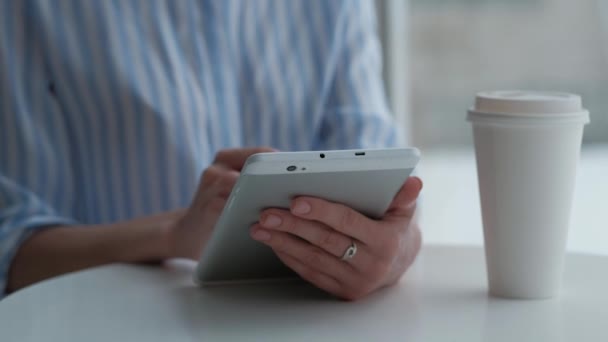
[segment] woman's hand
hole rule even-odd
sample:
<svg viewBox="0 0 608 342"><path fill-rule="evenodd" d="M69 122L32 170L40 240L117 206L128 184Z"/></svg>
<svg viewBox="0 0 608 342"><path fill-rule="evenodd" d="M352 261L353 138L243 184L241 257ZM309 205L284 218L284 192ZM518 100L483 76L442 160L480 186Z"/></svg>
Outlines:
<svg viewBox="0 0 608 342"><path fill-rule="evenodd" d="M245 162L249 156L256 153L277 151L270 148L261 147L260 148L229 149L218 152L212 165L205 170L202 174L196 194L190 206L179 220L169 227L167 234L167 257L180 257L198 260L207 241L224 207L229 195L239 176Z"/></svg>
<svg viewBox="0 0 608 342"><path fill-rule="evenodd" d="M388 211L381 220L373 220L343 205L326 201L318 198L300 197L293 200L290 210L268 209L261 214L259 223L251 228L251 237L271 247L282 261L304 279L327 292L348 300L358 299L380 288L397 282L414 260L420 248L421 242L420 230L413 220L418 196L422 188L422 181L416 177L411 177L406 182L394 199ZM354 241L357 247L357 253L351 259L341 260L345 252Z"/></svg>
<svg viewBox="0 0 608 342"><path fill-rule="evenodd" d="M214 162L203 174L195 197L190 208L106 224L62 226L50 226L38 230L21 245L12 261L7 282L7 291L14 291L26 286L58 275L115 262L157 262L166 258L181 257L198 259L207 240L217 220L247 158L254 153L275 151L269 148L226 149L217 154Z"/></svg>

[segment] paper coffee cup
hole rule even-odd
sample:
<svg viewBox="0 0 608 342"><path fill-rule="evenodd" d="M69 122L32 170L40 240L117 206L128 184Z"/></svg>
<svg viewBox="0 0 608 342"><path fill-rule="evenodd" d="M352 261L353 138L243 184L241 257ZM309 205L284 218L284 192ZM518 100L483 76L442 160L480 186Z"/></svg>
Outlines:
<svg viewBox="0 0 608 342"><path fill-rule="evenodd" d="M487 269L490 295L514 298L546 298L554 296L559 292L577 167L584 125L589 122L589 114L582 106L580 97L572 94L547 92L509 91L494 91L477 93L475 104L468 112L467 120L472 123L473 128L482 214Z"/></svg>

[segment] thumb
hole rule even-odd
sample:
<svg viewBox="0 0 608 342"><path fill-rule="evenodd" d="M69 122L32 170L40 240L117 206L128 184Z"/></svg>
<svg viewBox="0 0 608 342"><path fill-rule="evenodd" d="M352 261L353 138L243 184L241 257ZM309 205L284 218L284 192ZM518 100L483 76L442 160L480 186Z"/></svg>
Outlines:
<svg viewBox="0 0 608 342"><path fill-rule="evenodd" d="M257 153L270 152L275 152L278 150L268 147L252 147L250 148L243 148L225 149L218 152L214 160L214 164L219 164L233 170L240 171L244 165L248 157L252 155Z"/></svg>
<svg viewBox="0 0 608 342"><path fill-rule="evenodd" d="M422 190L423 184L420 178L416 177L409 177L394 198L387 212L388 216L403 216L412 217L415 209L415 203L421 190Z"/></svg>

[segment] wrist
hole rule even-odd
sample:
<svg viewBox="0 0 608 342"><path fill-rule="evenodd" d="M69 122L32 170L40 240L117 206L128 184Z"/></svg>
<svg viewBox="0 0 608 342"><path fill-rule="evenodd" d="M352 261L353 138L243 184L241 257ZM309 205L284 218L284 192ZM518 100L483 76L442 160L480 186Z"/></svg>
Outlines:
<svg viewBox="0 0 608 342"><path fill-rule="evenodd" d="M160 214L149 217L141 218L122 223L120 228L123 232L128 231L132 238L128 238L122 242L129 241L129 245L120 254L118 262L133 262L160 261L174 256L173 239L173 232L182 215L182 211L175 211Z"/></svg>
<svg viewBox="0 0 608 342"><path fill-rule="evenodd" d="M158 249L162 255L162 259L174 258L178 255L177 244L177 234L178 228L182 223L183 214L185 211L171 212L165 219L158 223L158 235L157 240L159 244Z"/></svg>

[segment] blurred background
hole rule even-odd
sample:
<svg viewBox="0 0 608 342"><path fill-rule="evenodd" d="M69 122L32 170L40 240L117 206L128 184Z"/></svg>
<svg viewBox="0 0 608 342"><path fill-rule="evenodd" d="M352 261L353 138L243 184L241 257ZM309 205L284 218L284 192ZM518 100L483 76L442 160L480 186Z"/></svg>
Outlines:
<svg viewBox="0 0 608 342"><path fill-rule="evenodd" d="M578 251L608 254L608 177L608 1L600 0L377 0L380 31L384 49L385 78L390 101L397 118L409 130L410 144L421 148L423 158L418 171L425 182L421 219L426 241L432 243L480 244L482 240L481 222L471 128L465 120L466 110L470 107L477 92L483 90L510 89L553 90L581 94L584 106L591 112L591 124L586 126L572 217L569 249Z"/></svg>

